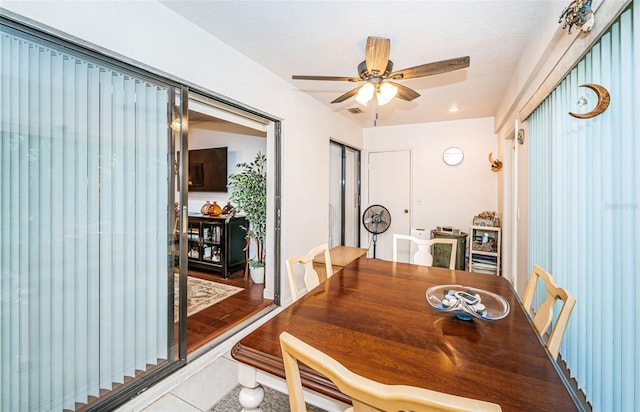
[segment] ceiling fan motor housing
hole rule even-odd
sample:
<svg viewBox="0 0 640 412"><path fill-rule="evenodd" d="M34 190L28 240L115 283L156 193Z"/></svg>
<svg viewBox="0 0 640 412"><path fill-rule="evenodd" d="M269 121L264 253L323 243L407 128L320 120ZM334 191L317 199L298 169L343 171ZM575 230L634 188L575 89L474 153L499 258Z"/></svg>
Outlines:
<svg viewBox="0 0 640 412"><path fill-rule="evenodd" d="M366 81L369 81L375 83L379 83L384 79L388 78L393 69L393 62L389 59L384 73L380 75L376 76L369 72L366 65L366 61L362 61L358 66L358 73L360 78Z"/></svg>

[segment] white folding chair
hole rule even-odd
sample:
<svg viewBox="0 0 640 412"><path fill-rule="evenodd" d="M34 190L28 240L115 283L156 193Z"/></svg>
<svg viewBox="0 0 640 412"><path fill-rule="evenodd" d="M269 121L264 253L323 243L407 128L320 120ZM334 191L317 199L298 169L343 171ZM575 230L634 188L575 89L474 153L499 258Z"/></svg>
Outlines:
<svg viewBox="0 0 640 412"><path fill-rule="evenodd" d="M449 265L449 269L454 270L455 268L457 249L457 240L444 238L422 239L410 236L398 234L393 234L393 261L397 263L398 247L398 241L406 240L412 242L417 246L417 250L413 257L413 263L419 265L428 266L432 266L433 262L433 256L431 252L431 247L436 244L442 244L451 245L451 252Z"/></svg>

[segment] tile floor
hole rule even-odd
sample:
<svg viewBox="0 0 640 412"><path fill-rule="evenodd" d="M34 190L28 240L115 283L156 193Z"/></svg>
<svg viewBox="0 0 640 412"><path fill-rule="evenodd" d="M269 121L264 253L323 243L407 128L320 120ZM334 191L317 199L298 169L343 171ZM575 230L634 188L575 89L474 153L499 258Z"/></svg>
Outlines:
<svg viewBox="0 0 640 412"><path fill-rule="evenodd" d="M116 412L200 412L209 410L220 399L238 384L238 369L237 362L231 358L230 351L234 344L263 323L280 312L281 308L277 308L209 351L186 365L117 409Z"/></svg>
<svg viewBox="0 0 640 412"><path fill-rule="evenodd" d="M122 406L116 410L122 412L201 412L209 410L221 398L238 384L238 378L237 363L225 354L204 365L195 365L189 364Z"/></svg>
<svg viewBox="0 0 640 412"><path fill-rule="evenodd" d="M237 363L225 355L195 373L186 380L158 399L140 411L145 412L162 412L166 411L179 412L196 412L209 410L220 399L237 385Z"/></svg>

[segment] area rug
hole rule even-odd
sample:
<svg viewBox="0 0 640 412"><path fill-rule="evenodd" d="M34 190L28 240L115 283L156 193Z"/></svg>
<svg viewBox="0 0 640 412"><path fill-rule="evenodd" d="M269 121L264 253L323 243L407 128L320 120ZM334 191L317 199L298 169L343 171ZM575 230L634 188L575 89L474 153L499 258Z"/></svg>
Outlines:
<svg viewBox="0 0 640 412"><path fill-rule="evenodd" d="M288 395L277 391L263 385L265 395L261 407L262 411L267 412L290 412L289 401ZM238 385L215 404L208 412L237 412L243 410L239 402L239 393L243 386ZM307 402L307 410L313 412L326 412L325 410L309 404Z"/></svg>
<svg viewBox="0 0 640 412"><path fill-rule="evenodd" d="M224 284L194 277L188 275L187 280L187 315L188 317L202 310L222 301L227 298L243 290L242 288ZM179 298L178 293L178 274L175 274L174 279L175 283L174 292L174 307L175 319L177 319Z"/></svg>

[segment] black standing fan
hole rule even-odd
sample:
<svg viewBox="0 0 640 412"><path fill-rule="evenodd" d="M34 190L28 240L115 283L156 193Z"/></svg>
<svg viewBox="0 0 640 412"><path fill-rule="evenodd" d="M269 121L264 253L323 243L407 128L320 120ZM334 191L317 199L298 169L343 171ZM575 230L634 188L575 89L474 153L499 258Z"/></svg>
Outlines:
<svg viewBox="0 0 640 412"><path fill-rule="evenodd" d="M373 258L376 258L376 249L377 235L386 231L390 227L391 219L390 213L386 207L379 205L370 205L365 211L362 218L363 224L366 230L372 233L373 249Z"/></svg>

